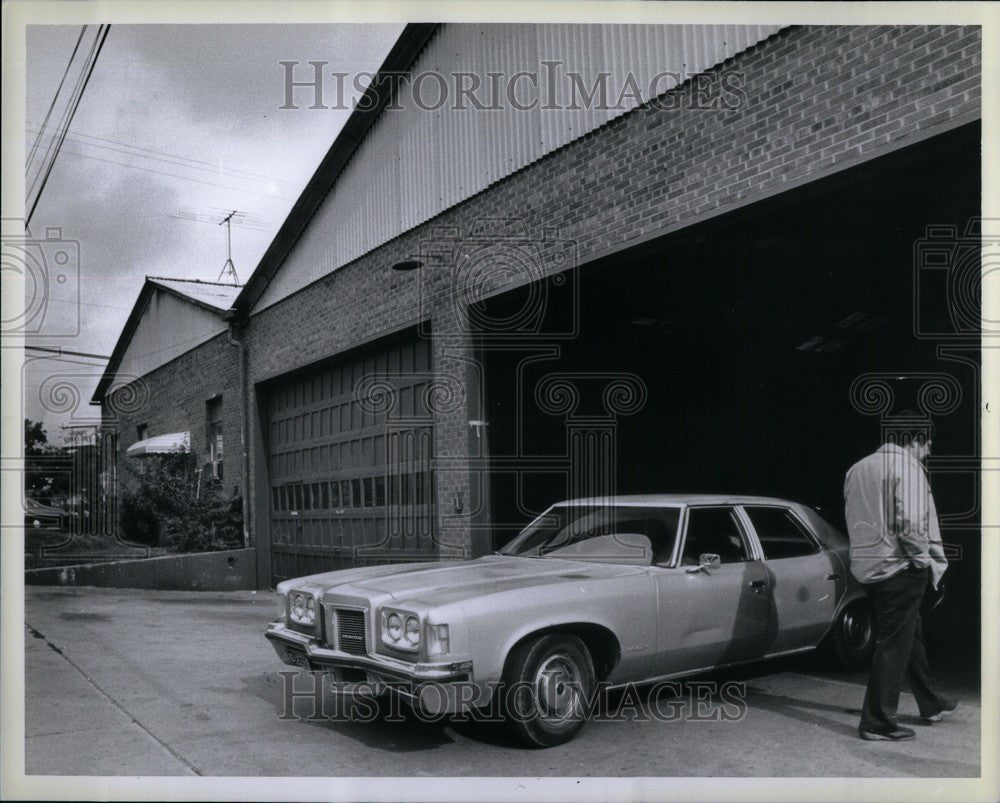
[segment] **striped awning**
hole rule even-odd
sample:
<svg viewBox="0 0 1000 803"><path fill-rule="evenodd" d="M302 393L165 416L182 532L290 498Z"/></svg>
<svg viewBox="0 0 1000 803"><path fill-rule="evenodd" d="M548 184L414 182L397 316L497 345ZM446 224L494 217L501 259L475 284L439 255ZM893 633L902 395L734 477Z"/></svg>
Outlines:
<svg viewBox="0 0 1000 803"><path fill-rule="evenodd" d="M154 436L138 442L128 447L125 454L129 457L137 457L173 453L186 453L190 451L190 433L185 431Z"/></svg>

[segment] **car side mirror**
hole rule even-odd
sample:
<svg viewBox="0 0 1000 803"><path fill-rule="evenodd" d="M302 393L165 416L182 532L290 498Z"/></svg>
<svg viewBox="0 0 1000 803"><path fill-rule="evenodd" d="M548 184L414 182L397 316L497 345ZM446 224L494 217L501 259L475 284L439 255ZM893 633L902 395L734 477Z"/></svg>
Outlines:
<svg viewBox="0 0 1000 803"><path fill-rule="evenodd" d="M707 573L709 569L718 568L721 564L721 559L719 555L715 553L702 553L699 557L699 565L690 567L686 569L686 573L696 573L704 571Z"/></svg>

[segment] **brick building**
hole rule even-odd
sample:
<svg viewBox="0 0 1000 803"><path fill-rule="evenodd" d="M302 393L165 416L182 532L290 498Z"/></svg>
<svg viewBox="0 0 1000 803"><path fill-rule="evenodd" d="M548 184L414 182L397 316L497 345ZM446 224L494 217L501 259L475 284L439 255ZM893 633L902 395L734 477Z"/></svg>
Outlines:
<svg viewBox="0 0 1000 803"><path fill-rule="evenodd" d="M227 446L225 477L245 477L261 587L293 575L362 563L484 555L556 498L613 492L710 491L772 494L814 504L838 521L844 469L873 446L893 401L936 415L942 456L936 466L946 534L978 573L978 299L955 260L979 214L980 31L974 27L543 26L545 25L408 25L227 316L229 329L142 376L150 389L149 426L181 429L221 393L226 423L242 421L246 467ZM333 106L333 86L303 64L286 75L286 105ZM126 436L143 414L120 418Z"/></svg>
<svg viewBox="0 0 1000 803"><path fill-rule="evenodd" d="M230 340L227 315L242 286L158 277L147 277L95 392L94 401L101 403L105 432L114 431L115 471L119 484L125 480L127 466L149 454L178 450L192 453L199 471L230 486L244 489L241 441L239 344Z"/></svg>

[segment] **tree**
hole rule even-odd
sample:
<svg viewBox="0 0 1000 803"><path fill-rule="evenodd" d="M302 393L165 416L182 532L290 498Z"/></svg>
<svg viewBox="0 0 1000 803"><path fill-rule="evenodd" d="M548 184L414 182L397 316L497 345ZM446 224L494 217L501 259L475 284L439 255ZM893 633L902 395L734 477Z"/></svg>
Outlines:
<svg viewBox="0 0 1000 803"><path fill-rule="evenodd" d="M31 456L44 454L48 448L48 443L47 434L41 422L34 422L26 418L24 421L24 430L25 456Z"/></svg>
<svg viewBox="0 0 1000 803"><path fill-rule="evenodd" d="M156 546L166 546L177 552L209 551L242 547L242 510L234 517L231 502L218 493L218 488L199 485L194 472L193 461L190 454L178 452L160 456L143 458L146 462L142 471L132 471L128 488L121 498L121 524L123 536L129 541Z"/></svg>
<svg viewBox="0 0 1000 803"><path fill-rule="evenodd" d="M67 489L67 481L72 469L72 458L61 449L49 444L47 434L41 422L36 422L26 418L24 422L25 490L29 495L47 497L54 493L65 493Z"/></svg>

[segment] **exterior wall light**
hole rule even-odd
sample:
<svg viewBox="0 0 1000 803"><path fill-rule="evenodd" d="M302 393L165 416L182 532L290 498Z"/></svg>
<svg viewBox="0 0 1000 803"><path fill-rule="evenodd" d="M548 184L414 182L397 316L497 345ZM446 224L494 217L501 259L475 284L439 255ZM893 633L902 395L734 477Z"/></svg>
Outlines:
<svg viewBox="0 0 1000 803"><path fill-rule="evenodd" d="M415 270L423 266L423 262L414 258L408 258L395 263L391 266L392 270L403 272Z"/></svg>

